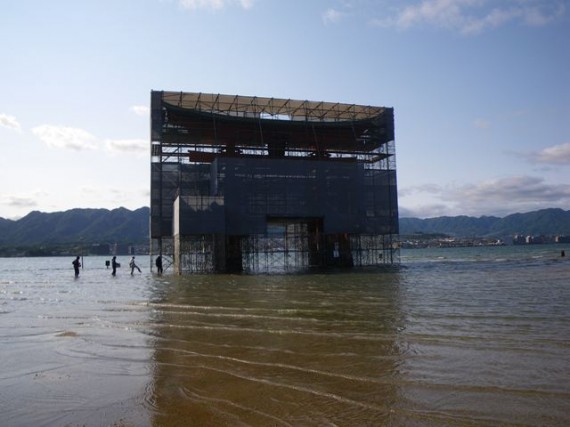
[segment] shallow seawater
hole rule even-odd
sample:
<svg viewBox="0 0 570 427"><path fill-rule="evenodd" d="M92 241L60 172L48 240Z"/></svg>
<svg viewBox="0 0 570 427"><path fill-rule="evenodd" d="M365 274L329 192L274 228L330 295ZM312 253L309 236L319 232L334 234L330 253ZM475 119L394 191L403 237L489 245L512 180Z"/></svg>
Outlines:
<svg viewBox="0 0 570 427"><path fill-rule="evenodd" d="M0 404L4 426L177 426L181 425L274 426L359 426L570 425L570 258L560 258L560 246L538 247L521 247L415 250L402 251L400 268L337 274L281 275L152 275L148 258L140 257L142 273L131 276L123 267L113 279L101 256L84 258L85 267L75 280L69 258L0 259Z"/></svg>

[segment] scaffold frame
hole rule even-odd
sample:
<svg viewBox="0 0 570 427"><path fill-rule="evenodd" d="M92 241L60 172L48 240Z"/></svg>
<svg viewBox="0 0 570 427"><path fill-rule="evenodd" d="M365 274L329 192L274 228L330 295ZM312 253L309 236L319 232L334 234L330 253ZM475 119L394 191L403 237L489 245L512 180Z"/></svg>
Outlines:
<svg viewBox="0 0 570 427"><path fill-rule="evenodd" d="M399 261L397 248L398 216L393 108L245 96L180 92L151 91L151 212L150 221L151 253L171 257L175 272L182 273L239 272L252 273L300 272L331 267L355 267L393 264Z"/></svg>

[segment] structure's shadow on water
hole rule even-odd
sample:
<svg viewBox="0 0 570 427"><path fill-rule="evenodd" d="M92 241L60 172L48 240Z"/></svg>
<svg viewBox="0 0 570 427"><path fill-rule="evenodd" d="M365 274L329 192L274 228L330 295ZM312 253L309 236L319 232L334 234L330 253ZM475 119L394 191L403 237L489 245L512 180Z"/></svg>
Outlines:
<svg viewBox="0 0 570 427"><path fill-rule="evenodd" d="M397 335L402 325L397 271L384 274L357 274L278 276L210 276L166 277L158 284L151 304L154 311L150 332L154 339L153 382L148 391L147 400L155 425L378 425L389 423L398 391L398 368L402 355Z"/></svg>

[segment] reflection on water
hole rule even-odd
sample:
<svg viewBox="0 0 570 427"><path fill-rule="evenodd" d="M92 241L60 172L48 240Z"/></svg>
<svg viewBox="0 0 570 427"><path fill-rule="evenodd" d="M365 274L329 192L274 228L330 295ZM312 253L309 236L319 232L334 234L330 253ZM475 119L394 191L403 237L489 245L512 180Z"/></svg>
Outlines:
<svg viewBox="0 0 570 427"><path fill-rule="evenodd" d="M200 276L172 278L153 301L153 333L155 337L154 380L151 403L154 413L153 421L156 426L178 425L182 419L190 425L381 425L389 422L397 396L398 366L401 359L398 332L402 327L396 274L380 275L276 276Z"/></svg>
<svg viewBox="0 0 570 427"><path fill-rule="evenodd" d="M16 426L300 426L340 425L345 426L570 426L570 257L560 258L560 248L545 245L539 248L484 248L402 251L402 267L385 271L289 276L154 276L142 264L143 273L133 276L121 269L113 279L102 258L87 258L87 267L75 281L69 259L0 259L0 391L1 425Z"/></svg>
<svg viewBox="0 0 570 427"><path fill-rule="evenodd" d="M569 358L569 302L570 265L550 255L510 256L500 258L474 250L433 262L411 263L393 271L309 276L199 276L166 278L152 299L151 333L154 338L153 382L148 401L154 425L167 426L186 420L191 425L413 425L426 426L455 425L567 425L570 420Z"/></svg>
<svg viewBox="0 0 570 427"><path fill-rule="evenodd" d="M425 425L527 425L538 426L567 425L570 421L570 389L569 385L570 347L569 314L570 292L570 264L549 255L538 262L536 256L507 259L503 262L453 261L439 267L429 264L406 270L402 279L405 303L402 308L406 313L405 331L402 336L411 351L404 359L401 370L403 382L401 398L397 406Z"/></svg>

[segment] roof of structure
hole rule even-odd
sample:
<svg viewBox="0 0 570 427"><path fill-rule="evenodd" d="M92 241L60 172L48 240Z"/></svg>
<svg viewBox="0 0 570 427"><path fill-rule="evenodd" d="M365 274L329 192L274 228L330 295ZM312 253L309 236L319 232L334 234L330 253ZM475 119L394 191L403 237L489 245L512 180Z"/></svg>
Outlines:
<svg viewBox="0 0 570 427"><path fill-rule="evenodd" d="M301 121L349 121L369 119L381 115L386 112L389 108L340 103L285 99L248 96L185 92L172 92L164 91L162 95L162 102L176 107L197 111L239 117Z"/></svg>

